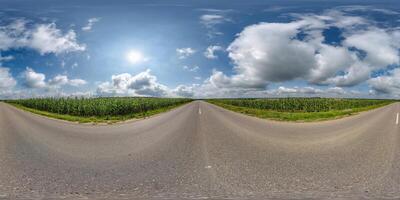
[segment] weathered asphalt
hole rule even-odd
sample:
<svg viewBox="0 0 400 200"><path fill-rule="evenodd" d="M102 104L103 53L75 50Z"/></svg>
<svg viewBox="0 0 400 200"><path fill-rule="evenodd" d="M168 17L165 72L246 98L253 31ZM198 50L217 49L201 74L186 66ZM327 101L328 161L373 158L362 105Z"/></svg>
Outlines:
<svg viewBox="0 0 400 200"><path fill-rule="evenodd" d="M204 199L257 199L274 198L283 199L304 198L327 199L400 198L400 125L395 124L396 115L400 110L400 104L396 103L351 117L330 121L310 123L296 123L276 122L254 118L235 113L201 101L196 101L165 113L148 119L112 125L83 125L50 119L23 111L0 102L0 199L62 198L117 199Z"/></svg>

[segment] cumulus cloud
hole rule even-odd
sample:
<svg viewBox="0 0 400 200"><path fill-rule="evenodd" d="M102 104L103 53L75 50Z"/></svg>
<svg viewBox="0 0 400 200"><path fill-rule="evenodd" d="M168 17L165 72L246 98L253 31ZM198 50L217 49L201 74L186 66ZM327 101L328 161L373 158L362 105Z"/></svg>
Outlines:
<svg viewBox="0 0 400 200"><path fill-rule="evenodd" d="M381 94L400 96L400 68L397 68L393 70L387 75L371 78L368 82L374 93Z"/></svg>
<svg viewBox="0 0 400 200"><path fill-rule="evenodd" d="M56 76L52 79L49 81L50 86L51 85L64 85L68 83L68 77L64 75L58 75Z"/></svg>
<svg viewBox="0 0 400 200"><path fill-rule="evenodd" d="M61 53L65 53L73 51L81 51L85 50L85 46L77 43L76 38L76 34L73 30L69 30L66 34L62 34L61 30L57 29L55 23L49 24L40 24L32 31L31 36L28 46L39 51L42 54L50 53L54 53L58 54Z"/></svg>
<svg viewBox="0 0 400 200"><path fill-rule="evenodd" d="M291 39L298 33L298 29L302 26L302 23L296 22L290 23L262 23L246 27L228 48L229 56L235 64L235 69L238 73L248 77L256 77L263 80L277 82L292 80L296 78L301 78L306 77L309 69L316 65L314 57L315 49L312 44L304 41L296 40Z"/></svg>
<svg viewBox="0 0 400 200"><path fill-rule="evenodd" d="M321 43L321 48L318 55L317 53L314 58L315 60L315 64L307 73L309 82L316 84L326 84L338 82L333 80L329 81L327 79L331 78L336 76L337 72L341 70L346 70L347 66L354 65L354 59L356 61L355 54L351 53L348 49L344 47L326 45Z"/></svg>
<svg viewBox="0 0 400 200"><path fill-rule="evenodd" d="M310 86L302 87L294 87L280 86L274 89L258 89L252 88L230 87L217 87L208 81L210 80L205 80L203 84L196 84L188 86L182 85L179 87L190 91L190 96L198 98L240 98L247 97L251 98L280 97L356 97L364 97L368 96L368 94L345 89L340 87L314 87ZM177 96L183 96L182 94Z"/></svg>
<svg viewBox="0 0 400 200"><path fill-rule="evenodd" d="M126 73L116 75L112 75L111 82L106 82L100 83L97 89L97 93L102 96L164 96L168 94L168 88L164 85L157 82L157 77L151 74L149 69L145 71L135 75L133 75Z"/></svg>
<svg viewBox="0 0 400 200"><path fill-rule="evenodd" d="M184 59L192 55L197 51L189 47L186 48L177 48L176 51L177 55L179 59Z"/></svg>
<svg viewBox="0 0 400 200"><path fill-rule="evenodd" d="M171 89L164 85L158 82L156 75L152 75L150 70L147 70L134 75L127 73L118 74L111 77L111 81L103 82L98 85L97 91L97 95L102 96L140 96L163 97L192 97L196 94L195 89L197 89L201 86L197 84L189 85L179 85L175 88Z"/></svg>
<svg viewBox="0 0 400 200"><path fill-rule="evenodd" d="M78 51L84 51L86 47L84 44L79 44L76 37L76 33L72 30L68 30L65 34L59 29L58 29L55 23L43 24L29 24L29 27L27 21L19 19L14 21L11 23L6 25L0 26L0 50L5 50L21 48L30 48L36 50L41 54L53 53L57 54Z"/></svg>
<svg viewBox="0 0 400 200"><path fill-rule="evenodd" d="M61 87L62 86L67 85L76 87L81 86L86 84L88 83L84 80L80 79L70 79L65 75L57 75L48 81L46 83L46 78L45 74L36 72L32 68L28 67L27 67L25 71L21 74L24 80L24 84L27 88L36 89L34 88L47 89L57 89Z"/></svg>
<svg viewBox="0 0 400 200"><path fill-rule="evenodd" d="M208 83L212 85L217 88L248 88L261 89L265 89L266 85L266 81L259 79L256 77L244 76L246 75L241 74L229 77L222 72L221 71L213 70L213 72L211 76L207 79Z"/></svg>
<svg viewBox="0 0 400 200"><path fill-rule="evenodd" d="M212 45L208 47L207 48L204 53L204 56L209 59L215 59L219 57L216 55L215 54L216 51L221 51L225 50L220 46L216 45Z"/></svg>
<svg viewBox="0 0 400 200"><path fill-rule="evenodd" d="M369 64L373 67L379 68L380 67L390 65L399 64L399 53L400 41L399 43L400 35L400 31L391 31L380 29L375 27L368 30L357 32L353 34L348 36L345 41L345 45L349 47L353 47L366 53L363 61Z"/></svg>
<svg viewBox="0 0 400 200"><path fill-rule="evenodd" d="M25 79L24 85L29 88L45 88L46 86L45 78L45 74L35 72L32 68L27 67L25 71L24 70L23 75L24 81Z"/></svg>
<svg viewBox="0 0 400 200"><path fill-rule="evenodd" d="M350 15L343 11L335 9L326 11L319 15L311 14L293 15L295 20L285 23L259 23L245 27L237 36L227 49L229 57L234 65L234 74L229 76L215 70L209 79L210 84L218 88L264 88L270 83L280 83L295 80L305 80L311 84L324 85L330 85L334 87L346 87L353 86L368 80L372 71L385 68L391 65L399 65L400 30L391 28L380 27L374 22L361 17ZM333 44L326 42L324 31L333 27L340 28L343 40Z"/></svg>
<svg viewBox="0 0 400 200"><path fill-rule="evenodd" d="M48 85L51 87L59 87L64 85L68 85L76 87L81 86L86 84L88 83L84 80L80 79L70 79L65 75L57 75L50 80L49 79Z"/></svg>
<svg viewBox="0 0 400 200"><path fill-rule="evenodd" d="M14 87L15 86L17 82L16 81L12 76L9 69L10 68L0 67L0 90L3 91L7 91Z"/></svg>
<svg viewBox="0 0 400 200"><path fill-rule="evenodd" d="M193 86L179 85L172 91L172 92L178 96L181 97L193 97L194 93L194 88Z"/></svg>
<svg viewBox="0 0 400 200"><path fill-rule="evenodd" d="M83 32L84 31L88 31L92 30L93 25L101 20L99 19L101 18L91 18L87 20L89 21L88 22L86 26L82 27Z"/></svg>

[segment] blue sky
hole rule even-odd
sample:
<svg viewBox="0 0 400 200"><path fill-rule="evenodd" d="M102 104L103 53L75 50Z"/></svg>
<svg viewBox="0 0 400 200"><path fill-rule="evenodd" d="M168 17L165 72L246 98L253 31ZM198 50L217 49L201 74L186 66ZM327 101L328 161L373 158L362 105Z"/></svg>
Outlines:
<svg viewBox="0 0 400 200"><path fill-rule="evenodd" d="M91 1L44 1L0 0L0 94L0 98L21 98L51 96L172 96L208 98L213 97L265 97L310 96L333 97L397 98L400 94L399 50L400 46L400 4L393 1L214 1Z"/></svg>

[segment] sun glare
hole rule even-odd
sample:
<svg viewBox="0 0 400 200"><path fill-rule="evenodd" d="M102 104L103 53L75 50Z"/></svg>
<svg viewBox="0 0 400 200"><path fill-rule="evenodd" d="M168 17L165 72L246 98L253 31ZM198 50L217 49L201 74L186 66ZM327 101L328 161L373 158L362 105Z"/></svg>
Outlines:
<svg viewBox="0 0 400 200"><path fill-rule="evenodd" d="M127 61L131 63L131 64L135 64L140 63L146 61L146 59L142 53L138 51L134 50L129 51L126 55L126 57Z"/></svg>

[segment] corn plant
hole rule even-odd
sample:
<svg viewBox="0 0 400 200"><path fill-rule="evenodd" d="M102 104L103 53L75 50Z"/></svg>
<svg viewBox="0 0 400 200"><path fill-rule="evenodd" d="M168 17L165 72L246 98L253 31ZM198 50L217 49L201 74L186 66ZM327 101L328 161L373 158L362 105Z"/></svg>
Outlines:
<svg viewBox="0 0 400 200"><path fill-rule="evenodd" d="M234 106L251 108L267 110L283 112L323 112L335 110L342 110L365 107L386 104L394 101L390 100L364 99L348 99L326 98L277 98L273 99L218 99L210 100L215 102Z"/></svg>
<svg viewBox="0 0 400 200"><path fill-rule="evenodd" d="M84 117L97 116L101 117L110 116L116 116L138 114L146 115L146 113L150 111L167 107L179 105L191 101L191 99L179 98L156 98L134 97L106 97L102 98L37 98L31 99L9 100L7 102L18 104L30 108L53 113Z"/></svg>

